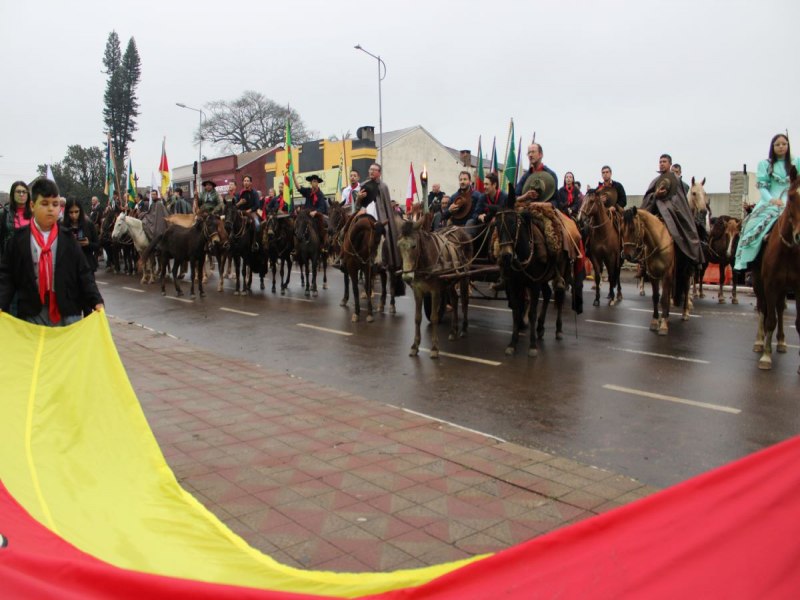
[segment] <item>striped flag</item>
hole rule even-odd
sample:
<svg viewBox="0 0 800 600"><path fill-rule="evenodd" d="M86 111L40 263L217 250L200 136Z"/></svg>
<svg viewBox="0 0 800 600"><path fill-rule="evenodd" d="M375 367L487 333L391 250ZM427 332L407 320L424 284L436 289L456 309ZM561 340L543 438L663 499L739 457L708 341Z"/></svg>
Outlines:
<svg viewBox="0 0 800 600"><path fill-rule="evenodd" d="M294 190L295 174L292 155L292 148L291 127L289 119L287 118L285 133L285 149L287 154L284 177L283 203L287 211L292 211L292 199Z"/></svg>
<svg viewBox="0 0 800 600"><path fill-rule="evenodd" d="M116 177L115 168L115 163L110 134L107 139L106 160L106 168L104 192L110 202L111 201L115 191L115 181Z"/></svg>
<svg viewBox="0 0 800 600"><path fill-rule="evenodd" d="M406 199L406 212L407 214L411 212L411 207L415 196L417 196L417 200L419 200L416 184L413 168L413 163L410 163L409 183L408 184Z"/></svg>
<svg viewBox="0 0 800 600"><path fill-rule="evenodd" d="M129 157L128 182L127 194L128 196L128 206L131 210L135 207L136 199L136 188L135 183L134 174L132 170L132 161Z"/></svg>
<svg viewBox="0 0 800 600"><path fill-rule="evenodd" d="M493 140L492 152L491 157L490 171L496 174L500 173L499 172L499 168L496 147L496 135Z"/></svg>
<svg viewBox="0 0 800 600"><path fill-rule="evenodd" d="M483 193L485 188L484 187L484 179L485 175L484 171L481 138L479 135L478 156L478 161L476 177L474 188L477 191Z"/></svg>
<svg viewBox="0 0 800 600"><path fill-rule="evenodd" d="M166 197L166 192L170 185L170 175L165 146L165 137L162 142L162 153L158 171L161 173L161 183L160 188L162 197Z"/></svg>

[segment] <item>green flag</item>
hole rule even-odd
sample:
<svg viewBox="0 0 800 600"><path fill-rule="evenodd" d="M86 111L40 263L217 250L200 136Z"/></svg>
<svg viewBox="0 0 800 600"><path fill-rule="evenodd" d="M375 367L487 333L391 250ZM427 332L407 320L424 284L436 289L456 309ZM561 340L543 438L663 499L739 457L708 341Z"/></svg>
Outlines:
<svg viewBox="0 0 800 600"><path fill-rule="evenodd" d="M285 148L287 155L284 176L284 180L283 201L287 211L291 211L293 207L292 203L295 181L295 174L292 155L292 145L290 121L287 116L285 135Z"/></svg>
<svg viewBox="0 0 800 600"><path fill-rule="evenodd" d="M136 190L134 176L132 169L132 162L129 158L128 183L127 193L128 197L128 206L131 210L135 207L136 199Z"/></svg>
<svg viewBox="0 0 800 600"><path fill-rule="evenodd" d="M508 184L516 185L516 178L517 164L515 148L514 129L513 118L511 124L510 145L508 155L505 162L504 181L504 189L507 189Z"/></svg>
<svg viewBox="0 0 800 600"><path fill-rule="evenodd" d="M114 160L110 134L107 141L106 163L105 184L104 192L110 202L115 191L115 180L116 178Z"/></svg>

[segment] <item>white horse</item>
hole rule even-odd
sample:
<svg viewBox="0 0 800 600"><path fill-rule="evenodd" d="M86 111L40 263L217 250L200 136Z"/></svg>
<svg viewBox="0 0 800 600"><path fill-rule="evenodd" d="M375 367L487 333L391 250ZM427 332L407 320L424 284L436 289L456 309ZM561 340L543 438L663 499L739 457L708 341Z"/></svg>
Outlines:
<svg viewBox="0 0 800 600"><path fill-rule="evenodd" d="M123 211L116 219L112 233L112 240L119 240L123 235L128 234L132 238L135 247L140 256L149 245L150 241L144 231L141 220L128 216ZM141 284L150 283L154 283L155 279L155 259L152 255L142 266L142 277L140 281Z"/></svg>

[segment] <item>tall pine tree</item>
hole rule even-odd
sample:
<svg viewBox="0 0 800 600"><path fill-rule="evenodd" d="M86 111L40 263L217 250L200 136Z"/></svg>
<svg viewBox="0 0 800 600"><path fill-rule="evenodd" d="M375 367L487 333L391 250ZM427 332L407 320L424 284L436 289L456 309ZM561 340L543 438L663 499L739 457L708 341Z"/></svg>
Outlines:
<svg viewBox="0 0 800 600"><path fill-rule="evenodd" d="M139 128L136 120L139 115L139 106L136 90L141 77L141 62L134 38L130 38L124 56L121 52L120 39L113 30L108 37L103 60L108 78L104 95L104 105L103 114L106 131L110 133L117 160L117 173L123 172L129 144L134 141L133 133Z"/></svg>

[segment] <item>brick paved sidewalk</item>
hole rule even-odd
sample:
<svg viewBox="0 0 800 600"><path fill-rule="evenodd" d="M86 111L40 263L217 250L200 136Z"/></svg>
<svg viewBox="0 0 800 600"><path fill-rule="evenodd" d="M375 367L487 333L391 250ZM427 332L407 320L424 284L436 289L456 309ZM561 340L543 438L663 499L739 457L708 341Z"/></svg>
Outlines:
<svg viewBox="0 0 800 600"><path fill-rule="evenodd" d="M465 430L382 403L201 350L174 338L111 318L112 333L129 376L164 455L182 485L248 543L285 564L307 569L341 571L387 571L435 564L499 550L642 497L657 490L629 478Z"/></svg>

